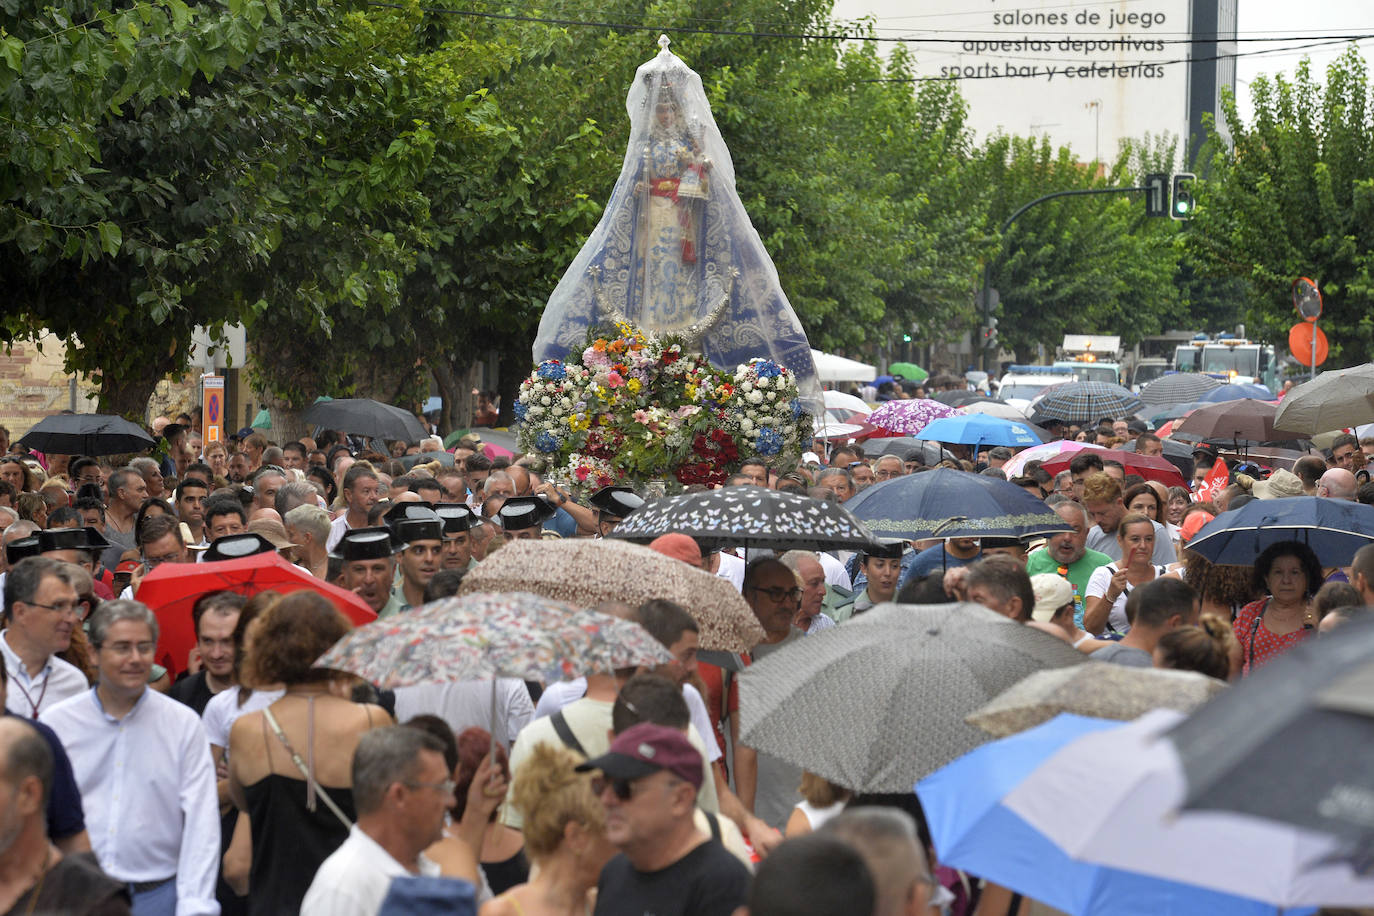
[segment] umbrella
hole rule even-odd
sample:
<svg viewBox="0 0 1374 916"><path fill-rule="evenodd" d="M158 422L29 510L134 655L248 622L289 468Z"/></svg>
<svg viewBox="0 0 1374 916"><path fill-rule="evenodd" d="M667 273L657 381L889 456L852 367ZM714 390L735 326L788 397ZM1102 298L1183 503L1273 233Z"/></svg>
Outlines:
<svg viewBox="0 0 1374 916"><path fill-rule="evenodd" d="M1222 384L1199 396L1197 400L1204 403L1223 403L1228 401L1244 399L1271 400L1275 396L1266 386L1257 384Z"/></svg>
<svg viewBox="0 0 1374 916"><path fill-rule="evenodd" d="M995 400L980 392L965 388L936 392L930 396L934 399L951 407L961 407L967 404L982 401Z"/></svg>
<svg viewBox="0 0 1374 916"><path fill-rule="evenodd" d="M1275 405L1254 399L1238 399L1200 407L1174 425L1173 435L1186 434L1205 440L1217 439L1265 442L1275 440L1274 417L1277 409Z"/></svg>
<svg viewBox="0 0 1374 916"><path fill-rule="evenodd" d="M1132 451L1107 449L1098 453L1103 461L1114 460L1124 465L1126 472L1139 475L1148 480L1156 480L1168 486L1177 486L1186 487L1186 482L1175 464L1163 457L1144 456ZM1055 475L1068 469L1073 455L1061 453L1058 457L1045 461L1041 466L1046 472Z"/></svg>
<svg viewBox="0 0 1374 916"><path fill-rule="evenodd" d="M1284 432L1307 435L1361 425L1374 418L1374 364L1365 364L1348 369L1326 372L1315 379L1296 386L1280 403L1274 422L1275 428Z"/></svg>
<svg viewBox="0 0 1374 916"><path fill-rule="evenodd" d="M1197 401L1192 401L1173 405L1165 409L1154 412L1148 409L1145 411L1151 423L1157 426L1165 421L1181 419L1201 407L1207 406L1205 402Z"/></svg>
<svg viewBox="0 0 1374 916"><path fill-rule="evenodd" d="M1031 418L1054 418L1070 424L1094 423L1105 417L1118 417L1134 415L1144 406L1138 397L1122 386L1103 382L1073 382L1057 386L1045 394L1035 405L1035 415Z"/></svg>
<svg viewBox="0 0 1374 916"><path fill-rule="evenodd" d="M304 411L302 418L307 424L364 436L394 440L417 441L427 434L425 428L413 414L400 408L363 397L316 402Z"/></svg>
<svg viewBox="0 0 1374 916"><path fill-rule="evenodd" d="M1227 686L1226 682L1190 671L1130 667L1111 664L1094 664L1038 672L1019 682L967 717L967 721L996 737L1003 737L1030 729L1063 713L1113 720L1132 720L1155 708L1167 708L1189 713Z"/></svg>
<svg viewBox="0 0 1374 916"><path fill-rule="evenodd" d="M904 459L913 452L918 453L922 464L927 465L934 465L946 458L953 458L952 453L940 447L938 443L926 442L911 437L904 436L900 437L873 438L866 441L864 445L866 457L875 458L887 455L895 455Z"/></svg>
<svg viewBox="0 0 1374 916"><path fill-rule="evenodd" d="M1374 541L1374 507L1350 501L1307 496L1296 496L1266 500L1255 500L1238 509L1223 513L1201 528L1189 542L1188 547L1214 563L1230 565L1251 565L1265 548L1279 542L1296 541L1309 545L1325 566L1348 566L1359 548Z"/></svg>
<svg viewBox="0 0 1374 916"><path fill-rule="evenodd" d="M355 625L368 623L377 617L370 607L353 592L331 585L290 563L273 550L238 559L192 563L164 563L155 568L141 580L134 598L150 607L158 617L159 631L157 661L174 674L185 668L187 655L197 642L191 611L195 601L208 592L227 590L249 597L264 591L287 593L303 589L318 591Z"/></svg>
<svg viewBox="0 0 1374 916"><path fill-rule="evenodd" d="M821 550L872 546L875 536L845 506L796 494L753 486L735 486L705 492L685 493L653 500L617 526L611 537L646 542L667 533L683 533L715 543L758 548Z"/></svg>
<svg viewBox="0 0 1374 916"><path fill-rule="evenodd" d="M1070 440L1061 439L1047 442L1042 445L1032 447L1019 452L1002 467L1009 477L1021 475L1027 463L1034 460L1044 462L1060 455L1068 455L1084 449L1094 449L1103 450L1102 446Z"/></svg>
<svg viewBox="0 0 1374 916"><path fill-rule="evenodd" d="M848 438L865 430L865 425L853 423L838 422L825 416L820 416L813 419L813 438Z"/></svg>
<svg viewBox="0 0 1374 916"><path fill-rule="evenodd" d="M479 592L527 592L589 608L607 601L624 602L634 606L653 599L667 599L684 607L699 622L701 646L709 650L748 651L765 635L750 608L731 582L642 546L611 539L570 539L553 541L511 541L466 574L459 594ZM626 523L651 508L652 504L630 516Z"/></svg>
<svg viewBox="0 0 1374 916"><path fill-rule="evenodd" d="M907 362L896 362L891 364L888 368L889 373L895 376L901 376L903 379L913 381L922 381L928 378L929 374L925 369L913 363Z"/></svg>
<svg viewBox="0 0 1374 916"><path fill-rule="evenodd" d="M873 408L866 402L854 395L834 390L825 390L823 394L823 403L827 410L838 410L845 411L845 417L855 413L870 414Z"/></svg>
<svg viewBox="0 0 1374 916"><path fill-rule="evenodd" d="M971 401L967 401L960 405L965 414L981 414L1019 422L1024 422L1026 418L1026 413L1008 402L988 398Z"/></svg>
<svg viewBox="0 0 1374 916"><path fill-rule="evenodd" d="M1025 676L1041 669L1084 663L1085 657L1054 637L974 604L880 605L837 627L792 643L756 662L740 677L741 743L771 754L857 792L909 792L916 780L989 739L987 735L963 722L964 716Z"/></svg>
<svg viewBox="0 0 1374 916"><path fill-rule="evenodd" d="M1016 422L985 415L976 414L948 417L935 420L925 426L915 437L919 439L973 445L977 448L992 446L1027 447L1041 443L1041 438L1024 422Z"/></svg>
<svg viewBox="0 0 1374 916"><path fill-rule="evenodd" d="M921 430L928 423L938 418L956 415L960 412L955 408L932 399L923 398L889 401L880 405L869 415L869 422L876 426L904 435L913 435Z"/></svg>
<svg viewBox="0 0 1374 916"><path fill-rule="evenodd" d="M18 440L18 444L46 454L96 456L147 451L156 446L156 441L139 426L119 416L92 414L54 414L43 418Z"/></svg>
<svg viewBox="0 0 1374 916"><path fill-rule="evenodd" d="M1243 812L1368 843L1374 828L1369 800L1374 797L1374 769L1369 766L1368 749L1374 741L1374 717L1370 701L1374 694L1374 621L1353 621L1342 626L1337 637L1303 641L1180 724L1167 736L1176 748L1188 784L1184 807Z"/></svg>
<svg viewBox="0 0 1374 916"><path fill-rule="evenodd" d="M1338 843L1328 836L1238 814L1203 812L1174 813L1184 797L1183 771L1173 744L1159 736L1184 718L1178 711L1160 709L1116 729L1085 735L1050 756L1003 798L1003 805L1075 859L1193 884L1279 906L1362 906L1374 898L1374 877L1360 877L1348 862L1340 861Z"/></svg>
<svg viewBox="0 0 1374 916"><path fill-rule="evenodd" d="M397 616L374 621L347 634L315 663L315 667L351 672L382 688L508 677L551 683L563 679L673 661L670 653L639 624L530 593L510 592L501 594L472 593L427 604Z"/></svg>
<svg viewBox="0 0 1374 916"><path fill-rule="evenodd" d="M1196 400L1204 394L1221 386L1221 382L1206 375L1195 373L1175 373L1163 376L1145 386L1140 393L1140 398L1144 404L1155 406L1167 406Z"/></svg>
<svg viewBox="0 0 1374 916"><path fill-rule="evenodd" d="M916 784L916 789L941 864L977 875L1067 913L1109 916L1192 916L1196 914L1275 914L1275 908L1191 886L1145 877L1132 872L1075 861L999 802L1027 774L1072 740L1119 726L1109 721L1064 714L1026 732L977 748ZM1123 667L1098 663L1068 670Z"/></svg>
<svg viewBox="0 0 1374 916"><path fill-rule="evenodd" d="M916 540L933 537L1022 537L1071 530L1060 516L1022 488L1003 479L944 468L898 477L872 485L849 500L845 506L877 536Z"/></svg>

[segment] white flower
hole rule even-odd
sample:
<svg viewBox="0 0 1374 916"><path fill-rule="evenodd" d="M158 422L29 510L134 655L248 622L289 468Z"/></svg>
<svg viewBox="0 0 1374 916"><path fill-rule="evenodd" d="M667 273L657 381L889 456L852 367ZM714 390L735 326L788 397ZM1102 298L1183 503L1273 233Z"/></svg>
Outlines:
<svg viewBox="0 0 1374 916"><path fill-rule="evenodd" d="M754 386L752 382L748 381L744 381L739 387L739 390L747 394L754 390Z"/></svg>
<svg viewBox="0 0 1374 916"><path fill-rule="evenodd" d="M751 390L746 393L746 398L749 403L757 405L763 401L763 393L756 390Z"/></svg>
<svg viewBox="0 0 1374 916"><path fill-rule="evenodd" d="M560 407L565 410L572 408L572 403L571 398L565 397L560 400Z"/></svg>
<svg viewBox="0 0 1374 916"><path fill-rule="evenodd" d="M757 387L762 388L766 388L769 383L769 379L766 377L759 377L756 381Z"/></svg>
<svg viewBox="0 0 1374 916"><path fill-rule="evenodd" d="M776 392L770 391L767 394L767 398L770 402L775 401L777 396Z"/></svg>
<svg viewBox="0 0 1374 916"><path fill-rule="evenodd" d="M740 420L740 427L743 432L748 433L752 431L754 427L754 421L746 417L745 417Z"/></svg>
<svg viewBox="0 0 1374 916"><path fill-rule="evenodd" d="M540 403L545 406L549 406L552 402L551 398L547 394L540 399Z"/></svg>

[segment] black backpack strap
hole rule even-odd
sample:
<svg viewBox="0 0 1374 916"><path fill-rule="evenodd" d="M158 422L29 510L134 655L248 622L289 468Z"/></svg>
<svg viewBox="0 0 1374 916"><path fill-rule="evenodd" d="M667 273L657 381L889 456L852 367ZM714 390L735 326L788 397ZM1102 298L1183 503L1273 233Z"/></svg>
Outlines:
<svg viewBox="0 0 1374 916"><path fill-rule="evenodd" d="M717 841L721 840L722 835L717 815L711 812L703 812L708 822L712 838Z"/></svg>
<svg viewBox="0 0 1374 916"><path fill-rule="evenodd" d="M550 720L559 738L566 746L579 754L584 758L589 758L588 754L569 726L561 710L555 712L550 716Z"/></svg>

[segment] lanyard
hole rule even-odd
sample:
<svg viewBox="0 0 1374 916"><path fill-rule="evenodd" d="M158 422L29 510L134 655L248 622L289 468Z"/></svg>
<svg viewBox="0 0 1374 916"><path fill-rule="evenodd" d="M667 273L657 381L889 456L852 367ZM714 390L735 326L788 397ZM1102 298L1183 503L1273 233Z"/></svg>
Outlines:
<svg viewBox="0 0 1374 916"><path fill-rule="evenodd" d="M17 677L10 679L11 685L18 689L23 696L25 701L31 706L31 718L36 721L39 717L39 709L42 704L48 688L51 677L51 671L44 678L42 689L39 693L37 701L34 701L31 694L19 683Z"/></svg>

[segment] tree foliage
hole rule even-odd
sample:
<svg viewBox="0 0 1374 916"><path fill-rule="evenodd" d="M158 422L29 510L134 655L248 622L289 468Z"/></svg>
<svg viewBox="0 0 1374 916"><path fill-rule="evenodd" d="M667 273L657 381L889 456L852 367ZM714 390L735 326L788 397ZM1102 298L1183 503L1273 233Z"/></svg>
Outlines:
<svg viewBox="0 0 1374 916"><path fill-rule="evenodd" d="M1325 297L1322 324L1331 343L1331 366L1367 361L1374 355L1374 123L1366 65L1353 47L1328 67L1325 86L1319 85L1305 60L1291 81L1280 76L1257 78L1251 85L1255 114L1251 123L1242 122L1233 97L1225 98L1222 111L1231 130L1233 146L1226 146L1212 130L1198 190L1199 209L1186 236L1189 252L1201 269L1214 276L1245 283L1248 332L1282 343L1296 318L1289 290L1294 279L1304 275L1316 281Z"/></svg>

